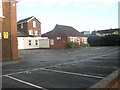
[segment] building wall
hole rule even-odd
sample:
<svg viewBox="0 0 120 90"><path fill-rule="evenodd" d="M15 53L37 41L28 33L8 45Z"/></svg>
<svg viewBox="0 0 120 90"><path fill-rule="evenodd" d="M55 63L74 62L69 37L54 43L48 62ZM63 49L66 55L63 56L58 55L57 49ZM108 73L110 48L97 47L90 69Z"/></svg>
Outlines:
<svg viewBox="0 0 120 90"><path fill-rule="evenodd" d="M18 24L17 26L17 30L22 30L25 34L29 36L28 30L28 26L27 22L25 23L23 23L23 28L21 28L21 24Z"/></svg>
<svg viewBox="0 0 120 90"><path fill-rule="evenodd" d="M35 18L31 20L28 22L28 33L29 31L29 30L38 31L38 35L37 36L42 36L41 35L41 23ZM36 23L36 28L33 27L33 21L37 22ZM36 36L35 34L35 32L33 32L33 36Z"/></svg>
<svg viewBox="0 0 120 90"><path fill-rule="evenodd" d="M33 18L33 19L27 22L23 23L22 24L23 24L23 28L21 28L21 24L19 24L17 25L17 29L20 30L22 30L28 37L29 35L29 30L33 30L33 35L30 36L39 37L41 36L41 23L35 18ZM36 23L36 27L33 27L33 21L37 22ZM38 35L35 35L35 31L39 32L38 33Z"/></svg>
<svg viewBox="0 0 120 90"><path fill-rule="evenodd" d="M18 54L17 39L17 28L16 13L16 2L12 1L10 2L3 2L3 16L5 16L5 17L2 24L2 59L5 60L14 60L18 59ZM7 32L8 34L8 38L4 38L4 33Z"/></svg>
<svg viewBox="0 0 120 90"><path fill-rule="evenodd" d="M67 38L65 37L61 37L61 39L57 39L57 37L53 37L49 38L50 40L50 48L53 49L62 49L67 48Z"/></svg>
<svg viewBox="0 0 120 90"><path fill-rule="evenodd" d="M42 48L50 48L49 41L49 39L40 37L18 37L18 49L29 49ZM37 42L36 43L36 41L37 41Z"/></svg>

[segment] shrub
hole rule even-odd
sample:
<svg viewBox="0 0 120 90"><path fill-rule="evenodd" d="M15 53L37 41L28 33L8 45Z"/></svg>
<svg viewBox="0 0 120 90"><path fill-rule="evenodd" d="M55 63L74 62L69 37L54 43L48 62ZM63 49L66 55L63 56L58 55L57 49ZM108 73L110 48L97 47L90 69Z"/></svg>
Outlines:
<svg viewBox="0 0 120 90"><path fill-rule="evenodd" d="M91 46L119 46L120 44L120 36L118 35L113 34L113 35L99 36L89 36L88 38L88 42L90 45Z"/></svg>
<svg viewBox="0 0 120 90"><path fill-rule="evenodd" d="M71 42L67 44L68 48L75 48L75 43Z"/></svg>

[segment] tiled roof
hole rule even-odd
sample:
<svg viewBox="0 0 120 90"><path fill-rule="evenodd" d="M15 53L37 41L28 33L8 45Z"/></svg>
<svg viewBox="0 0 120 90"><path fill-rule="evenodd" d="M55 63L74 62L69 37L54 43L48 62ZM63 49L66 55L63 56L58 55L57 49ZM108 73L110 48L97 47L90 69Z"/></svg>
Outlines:
<svg viewBox="0 0 120 90"><path fill-rule="evenodd" d="M19 23L17 24L26 22L35 16L32 16L21 20L16 23Z"/></svg>
<svg viewBox="0 0 120 90"><path fill-rule="evenodd" d="M100 30L96 32L102 34L107 33L114 33L115 31L119 31L120 29L110 29L106 30Z"/></svg>
<svg viewBox="0 0 120 90"><path fill-rule="evenodd" d="M91 35L96 35L97 33L102 34L109 34L113 33L117 31L120 31L120 28L116 28L118 29L111 29L103 30L93 31Z"/></svg>
<svg viewBox="0 0 120 90"><path fill-rule="evenodd" d="M70 26L59 25L57 24L53 30L42 35L47 36L66 36L77 37L84 36L84 35L72 27Z"/></svg>
<svg viewBox="0 0 120 90"><path fill-rule="evenodd" d="M27 37L27 35L21 30L19 30L18 33L18 37Z"/></svg>

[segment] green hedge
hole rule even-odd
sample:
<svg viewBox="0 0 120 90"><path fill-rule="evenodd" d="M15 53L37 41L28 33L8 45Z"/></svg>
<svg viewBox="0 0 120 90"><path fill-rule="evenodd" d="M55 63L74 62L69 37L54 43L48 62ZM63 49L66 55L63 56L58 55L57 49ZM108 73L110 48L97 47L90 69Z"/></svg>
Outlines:
<svg viewBox="0 0 120 90"><path fill-rule="evenodd" d="M120 36L118 35L113 34L113 35L99 36L89 36L88 38L88 42L90 45L91 46L119 46L120 44Z"/></svg>

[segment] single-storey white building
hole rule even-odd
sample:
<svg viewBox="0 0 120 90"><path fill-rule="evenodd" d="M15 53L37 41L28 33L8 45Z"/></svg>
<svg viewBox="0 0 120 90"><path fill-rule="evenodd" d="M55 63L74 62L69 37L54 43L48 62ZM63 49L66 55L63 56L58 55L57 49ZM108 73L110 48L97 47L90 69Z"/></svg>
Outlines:
<svg viewBox="0 0 120 90"><path fill-rule="evenodd" d="M50 40L46 37L18 37L18 49L29 49L42 48L50 48L49 41Z"/></svg>

